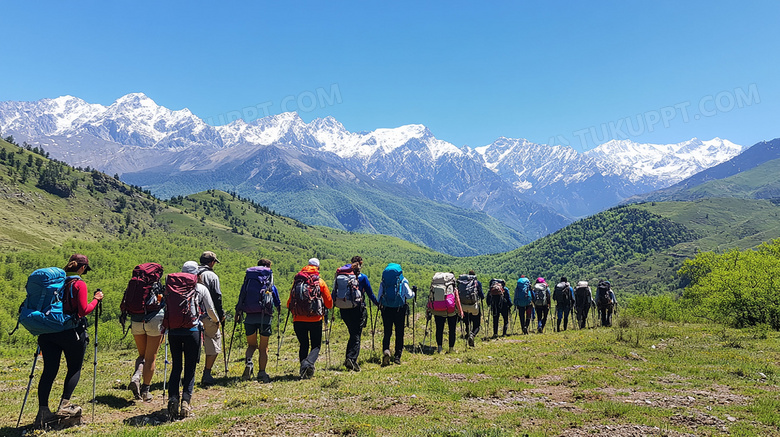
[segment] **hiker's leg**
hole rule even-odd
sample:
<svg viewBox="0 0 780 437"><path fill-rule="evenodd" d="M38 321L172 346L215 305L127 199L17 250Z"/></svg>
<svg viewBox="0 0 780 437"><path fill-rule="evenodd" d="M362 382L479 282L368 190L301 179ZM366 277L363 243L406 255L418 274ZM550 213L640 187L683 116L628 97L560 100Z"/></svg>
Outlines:
<svg viewBox="0 0 780 437"><path fill-rule="evenodd" d="M150 385L155 371L156 363L156 357L160 346L164 339L164 335L154 336L147 335L144 356L143 379L143 385Z"/></svg>
<svg viewBox="0 0 780 437"><path fill-rule="evenodd" d="M497 336L498 331L499 319L499 315L500 313L499 308L499 304L498 304L494 302L498 299L494 299L491 306L491 314L493 318L492 323L493 321L493 337Z"/></svg>
<svg viewBox="0 0 780 437"><path fill-rule="evenodd" d="M43 355L43 369L38 386L38 395L39 407L48 407L48 402L51 390L59 370L61 358L63 350L57 340L59 332L52 334L42 334L38 336L38 344Z"/></svg>
<svg viewBox="0 0 780 437"><path fill-rule="evenodd" d="M404 339L405 317L407 306L406 304L398 309L394 317L395 333L396 336L395 341L395 349L394 354L395 358L400 358L402 354L404 345Z"/></svg>
<svg viewBox="0 0 780 437"><path fill-rule="evenodd" d="M311 350L308 354L305 360L312 366L316 363L321 347L322 343L323 329L323 320L316 322L302 322L308 324L308 328L309 334L311 341Z"/></svg>
<svg viewBox="0 0 780 437"><path fill-rule="evenodd" d="M384 307L381 312L383 328L382 350L384 351L389 350L390 346L390 341L392 336L393 330L393 322L394 320L393 315L397 309L393 308Z"/></svg>
<svg viewBox="0 0 780 437"><path fill-rule="evenodd" d="M307 322L302 322L293 322L293 326L295 334L299 342L299 362L303 362L306 358L308 354L309 350L309 335L307 327L303 325Z"/></svg>
<svg viewBox="0 0 780 437"><path fill-rule="evenodd" d="M362 329L361 324L362 308L358 307L350 309L340 310L340 313L349 333L349 339L346 346L345 358L353 360L357 362L360 350L360 341Z"/></svg>
<svg viewBox="0 0 780 437"><path fill-rule="evenodd" d="M187 335L169 335L169 342L171 362L171 369L168 384L168 394L169 398L178 398L180 393L180 386L182 374L184 367L185 344ZM199 331L193 334L197 334L199 339Z"/></svg>
<svg viewBox="0 0 780 437"><path fill-rule="evenodd" d="M448 341L449 339L449 348L453 348L455 346L457 334L457 317L453 315L454 316L447 317L447 321L449 326Z"/></svg>
<svg viewBox="0 0 780 437"><path fill-rule="evenodd" d="M481 326L481 319L482 315L481 312L476 315L471 315L472 322L473 326L471 333L472 333L472 336L476 338L478 333L479 333Z"/></svg>
<svg viewBox="0 0 780 437"><path fill-rule="evenodd" d="M259 371L263 372L266 370L268 359L268 352L270 336L262 335L259 338L259 346L258 344L259 352Z"/></svg>
<svg viewBox="0 0 780 437"><path fill-rule="evenodd" d="M205 355L204 372L210 374L219 353L221 353L221 344L222 334L220 330L220 323L213 321L207 317L202 320L204 330L203 331L203 336Z"/></svg>
<svg viewBox="0 0 780 437"><path fill-rule="evenodd" d="M443 334L445 319L446 318L442 316L438 315L434 316L435 328L435 332L436 342L439 349L443 346Z"/></svg>
<svg viewBox="0 0 780 437"><path fill-rule="evenodd" d="M247 340L247 348L245 354L245 362L252 362L255 352L258 348L258 325L244 323L245 331L247 334L246 338Z"/></svg>
<svg viewBox="0 0 780 437"><path fill-rule="evenodd" d="M193 332L183 338L184 371L182 383L182 401L190 401L194 387L197 362L200 356L201 341L200 332Z"/></svg>
<svg viewBox="0 0 780 437"><path fill-rule="evenodd" d="M63 394L61 398L69 400L79 381L88 342L86 332L79 334L78 338L71 336L62 344L67 367L67 372L65 377Z"/></svg>

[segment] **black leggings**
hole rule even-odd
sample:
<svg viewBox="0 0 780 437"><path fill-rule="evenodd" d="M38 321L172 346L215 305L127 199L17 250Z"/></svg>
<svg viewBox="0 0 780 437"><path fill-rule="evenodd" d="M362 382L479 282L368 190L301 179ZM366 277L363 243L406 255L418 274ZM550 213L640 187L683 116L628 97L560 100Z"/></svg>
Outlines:
<svg viewBox="0 0 780 437"><path fill-rule="evenodd" d="M294 330L297 338L300 344L299 353L299 360L303 365L305 360L310 366L314 366L319 354L322 342L322 331L323 321L309 322L298 321L293 323ZM308 349L311 345L311 351Z"/></svg>
<svg viewBox="0 0 780 437"><path fill-rule="evenodd" d="M382 311L383 331L383 350L389 350L391 337L395 331L395 347L394 356L399 359L402 355L404 344L404 322L408 306L407 304L397 308L383 307Z"/></svg>
<svg viewBox="0 0 780 437"><path fill-rule="evenodd" d="M69 400L79 381L88 340L88 336L85 329L80 334L75 328L58 333L42 334L38 336L38 344L43 355L43 369L38 387L38 395L39 407L47 407L51 390L58 373L63 352L66 360L67 368L62 395L62 399Z"/></svg>
<svg viewBox="0 0 780 437"><path fill-rule="evenodd" d="M434 316L436 328L436 338L437 344L440 348L443 344L443 334L445 319L448 324L449 331L448 336L449 347L451 348L455 346L456 340L456 336L457 318L455 315L447 317L446 316Z"/></svg>
<svg viewBox="0 0 780 437"><path fill-rule="evenodd" d="M187 334L183 335L169 335L169 339L172 361L171 372L169 382L169 397L174 398L178 398L179 394L180 382L183 389L182 400L190 402L194 386L196 367L200 357L201 339L201 331L191 331ZM181 379L183 369L183 380Z"/></svg>

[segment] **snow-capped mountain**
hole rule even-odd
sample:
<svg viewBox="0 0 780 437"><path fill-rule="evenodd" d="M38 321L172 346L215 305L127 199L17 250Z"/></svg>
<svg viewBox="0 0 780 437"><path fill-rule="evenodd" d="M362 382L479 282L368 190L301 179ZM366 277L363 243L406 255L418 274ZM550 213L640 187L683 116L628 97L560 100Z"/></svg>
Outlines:
<svg viewBox="0 0 780 437"><path fill-rule="evenodd" d="M186 109L174 111L158 105L142 93L125 95L109 106L90 104L71 96L29 102L0 102L0 134L15 136L17 140L41 145L55 157L77 165L94 167L110 174L131 175L142 186L144 174L168 175L176 172L178 180L190 174L203 178L203 172L210 172L209 180L222 181L223 187L237 186L264 173L257 155L270 147L289 151L285 171L297 171L300 176L318 169L310 159L331 163L344 171L329 171L330 179L317 179L317 184L326 183L340 173L345 180L370 180L404 187L400 191L436 201L485 212L534 238L558 229L573 218L589 215L617 204L627 197L667 186L738 155L744 147L716 138L710 141L692 140L670 145L642 144L625 140L607 142L583 154L568 147L537 144L522 139L500 138L491 144L478 148L458 147L438 139L424 125L412 125L361 132L349 132L334 118L317 119L307 124L296 113L284 113L247 122L242 120L212 128ZM230 182L220 173L230 168ZM258 162L254 168L237 163ZM254 187L266 186L256 180Z"/></svg>

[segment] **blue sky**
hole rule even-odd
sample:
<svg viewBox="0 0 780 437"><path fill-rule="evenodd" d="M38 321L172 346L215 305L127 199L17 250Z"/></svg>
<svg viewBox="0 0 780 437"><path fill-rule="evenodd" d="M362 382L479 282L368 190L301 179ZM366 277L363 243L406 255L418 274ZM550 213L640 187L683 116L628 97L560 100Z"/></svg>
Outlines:
<svg viewBox="0 0 780 437"><path fill-rule="evenodd" d="M69 94L105 106L127 93L142 92L169 109L187 108L211 124L222 124L240 116L246 119L296 110L305 121L332 115L352 132L414 124L426 124L436 137L458 145L483 146L502 136L589 149L612 138L670 144L696 137L707 140L718 136L745 145L780 136L780 85L780 1L664 1L432 2L305 2L203 2L199 1L37 2L2 2L3 34L0 45L4 66L0 71L0 100L30 101Z"/></svg>

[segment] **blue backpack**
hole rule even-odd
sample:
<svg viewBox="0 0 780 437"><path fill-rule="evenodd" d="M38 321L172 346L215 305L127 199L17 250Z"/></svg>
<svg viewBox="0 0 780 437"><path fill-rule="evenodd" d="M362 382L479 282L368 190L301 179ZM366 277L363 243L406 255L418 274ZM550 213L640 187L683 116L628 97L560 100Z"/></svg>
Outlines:
<svg viewBox="0 0 780 437"><path fill-rule="evenodd" d="M245 278L240 292L239 301L236 310L248 313L261 313L267 315L273 315L273 274L271 268L263 266L256 266L246 269Z"/></svg>
<svg viewBox="0 0 780 437"><path fill-rule="evenodd" d="M381 305L391 308L397 308L401 307L405 304L405 300L401 293L401 289L404 278L401 266L395 263L389 263L382 273L382 284L383 292L381 300Z"/></svg>
<svg viewBox="0 0 780 437"><path fill-rule="evenodd" d="M63 309L66 287L72 292L72 282L80 278L76 275L66 279L66 274L63 269L55 267L39 269L30 274L26 286L27 297L20 307L18 322L28 330L31 334L36 335L60 332L77 327L79 317L68 314L64 314Z"/></svg>
<svg viewBox="0 0 780 437"><path fill-rule="evenodd" d="M528 278L519 278L517 281L514 298L514 305L523 307L531 305L532 301L531 289L530 282Z"/></svg>

